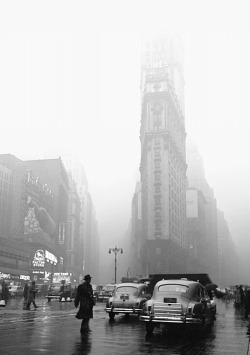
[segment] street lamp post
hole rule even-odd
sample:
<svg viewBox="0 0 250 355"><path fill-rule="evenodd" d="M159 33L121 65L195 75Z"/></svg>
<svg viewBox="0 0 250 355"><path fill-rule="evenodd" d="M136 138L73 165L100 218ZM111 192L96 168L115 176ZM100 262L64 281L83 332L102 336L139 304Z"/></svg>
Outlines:
<svg viewBox="0 0 250 355"><path fill-rule="evenodd" d="M115 255L115 283L116 285L116 281L117 265L117 255L120 251L122 255L123 253L123 249L121 248L117 248L117 246L114 247L116 248L109 248L109 253L111 254L112 251Z"/></svg>

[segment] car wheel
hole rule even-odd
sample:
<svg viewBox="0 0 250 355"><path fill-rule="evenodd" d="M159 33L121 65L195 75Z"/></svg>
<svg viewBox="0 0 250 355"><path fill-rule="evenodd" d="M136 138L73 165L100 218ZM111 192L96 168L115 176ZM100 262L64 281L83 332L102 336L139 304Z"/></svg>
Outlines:
<svg viewBox="0 0 250 355"><path fill-rule="evenodd" d="M155 325L151 322L146 322L146 329L147 335L151 335L152 334L155 327Z"/></svg>
<svg viewBox="0 0 250 355"><path fill-rule="evenodd" d="M112 312L110 312L109 314L109 318L112 322L114 320L115 314Z"/></svg>

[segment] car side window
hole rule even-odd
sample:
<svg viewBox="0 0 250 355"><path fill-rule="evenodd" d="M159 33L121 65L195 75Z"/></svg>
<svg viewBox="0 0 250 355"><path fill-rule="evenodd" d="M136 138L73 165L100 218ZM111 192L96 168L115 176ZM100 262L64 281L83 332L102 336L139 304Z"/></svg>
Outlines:
<svg viewBox="0 0 250 355"><path fill-rule="evenodd" d="M205 288L203 289L204 295L205 298L209 298L209 296L206 289Z"/></svg>
<svg viewBox="0 0 250 355"><path fill-rule="evenodd" d="M195 298L198 300L202 297L201 288L199 287L197 287L195 294Z"/></svg>

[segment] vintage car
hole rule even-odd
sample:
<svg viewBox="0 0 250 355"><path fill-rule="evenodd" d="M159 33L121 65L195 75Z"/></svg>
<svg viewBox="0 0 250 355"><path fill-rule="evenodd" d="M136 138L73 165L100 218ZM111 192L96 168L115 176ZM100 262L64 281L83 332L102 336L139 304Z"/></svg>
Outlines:
<svg viewBox="0 0 250 355"><path fill-rule="evenodd" d="M155 284L152 298L145 303L143 307L139 320L146 322L146 328L147 334L152 334L155 326L159 327L162 324L198 324L202 325L211 324L215 318L216 310L216 304L208 295L206 288L200 282L183 279L178 279L165 280L159 281Z"/></svg>
<svg viewBox="0 0 250 355"><path fill-rule="evenodd" d="M102 291L103 287L104 286L98 285L92 285L93 293L95 301L98 302L99 300L99 296Z"/></svg>
<svg viewBox="0 0 250 355"><path fill-rule="evenodd" d="M53 283L49 288L46 297L49 303L52 299L56 299L60 301L61 302L68 301L72 301L72 300L75 296L76 290L76 286L74 289L71 284Z"/></svg>
<svg viewBox="0 0 250 355"><path fill-rule="evenodd" d="M128 315L131 314L140 314L143 306L146 301L152 297L148 292L148 286L143 283L120 283L122 284L117 284L112 296L108 300L106 306L106 311L109 315L110 320L114 320L115 315L120 313Z"/></svg>
<svg viewBox="0 0 250 355"><path fill-rule="evenodd" d="M116 284L107 284L107 285L103 287L101 291L99 292L98 301L103 302L103 301L107 301L113 294L113 292L116 286Z"/></svg>
<svg viewBox="0 0 250 355"><path fill-rule="evenodd" d="M13 286L9 286L9 291L10 297L14 298L18 297L22 297L23 295L24 288L23 286L15 285L11 285Z"/></svg>

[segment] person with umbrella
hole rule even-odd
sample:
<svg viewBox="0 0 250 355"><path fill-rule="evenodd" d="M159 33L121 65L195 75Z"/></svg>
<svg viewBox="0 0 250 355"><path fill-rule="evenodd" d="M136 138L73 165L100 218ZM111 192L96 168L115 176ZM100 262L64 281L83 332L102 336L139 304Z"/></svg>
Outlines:
<svg viewBox="0 0 250 355"><path fill-rule="evenodd" d="M218 285L216 284L209 284L205 285L205 287L209 296L211 300L213 300L213 296L215 292L215 291L218 287Z"/></svg>

